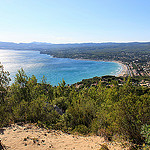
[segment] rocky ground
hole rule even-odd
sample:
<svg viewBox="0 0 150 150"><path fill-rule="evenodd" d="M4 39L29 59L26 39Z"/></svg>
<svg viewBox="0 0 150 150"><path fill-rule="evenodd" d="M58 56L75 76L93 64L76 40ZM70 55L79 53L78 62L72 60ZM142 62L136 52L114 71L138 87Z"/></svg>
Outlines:
<svg viewBox="0 0 150 150"><path fill-rule="evenodd" d="M74 150L72 149L81 150L92 150L90 149L96 150L100 150L100 149L103 145L107 145L107 147L111 150L125 150L129 149L127 148L120 143L106 141L103 137L97 136L84 136L74 135L66 133L64 133L61 131L51 130L47 130L43 128L40 128L32 124L28 124L20 125L14 124L9 127L0 129L1 132L0 137L2 146L6 149L11 150L52 150L50 149L57 150Z"/></svg>

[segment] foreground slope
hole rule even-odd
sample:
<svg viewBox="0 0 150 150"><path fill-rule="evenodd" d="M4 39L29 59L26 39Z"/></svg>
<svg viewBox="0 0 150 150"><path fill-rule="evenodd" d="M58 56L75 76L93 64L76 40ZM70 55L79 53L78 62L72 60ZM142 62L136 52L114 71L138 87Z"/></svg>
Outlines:
<svg viewBox="0 0 150 150"><path fill-rule="evenodd" d="M56 130L48 130L41 128L38 127L32 124L30 124L20 125L14 124L9 127L2 129L6 129L3 135L0 135L2 143L6 149L17 150L44 150L52 149L61 150L65 149L72 150L70 149L85 150L89 150L91 149L96 150L101 148L103 144L107 145L109 149L114 150L123 150L129 149L124 147L124 145L120 143L110 142L106 141L103 137L97 136L85 136L73 135Z"/></svg>

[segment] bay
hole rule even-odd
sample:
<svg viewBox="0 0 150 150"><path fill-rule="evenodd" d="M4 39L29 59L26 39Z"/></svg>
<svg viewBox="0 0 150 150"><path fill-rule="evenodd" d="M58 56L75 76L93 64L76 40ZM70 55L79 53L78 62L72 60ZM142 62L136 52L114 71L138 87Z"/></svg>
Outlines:
<svg viewBox="0 0 150 150"><path fill-rule="evenodd" d="M117 75L122 70L122 66L120 64L113 62L94 61L84 60L77 60L66 58L54 58L51 56L44 54L40 54L40 51L32 51L12 50L0 50L0 61L2 65L3 65L5 70L10 72L10 76L12 80L12 82L14 82L14 78L18 70L22 68L24 69L26 74L30 77L34 74L38 80L39 83L44 74L45 78L46 77L48 83L52 84L53 86L58 85L63 78L67 84L72 84L81 81L82 79L86 79L91 78L96 76L113 75Z"/></svg>

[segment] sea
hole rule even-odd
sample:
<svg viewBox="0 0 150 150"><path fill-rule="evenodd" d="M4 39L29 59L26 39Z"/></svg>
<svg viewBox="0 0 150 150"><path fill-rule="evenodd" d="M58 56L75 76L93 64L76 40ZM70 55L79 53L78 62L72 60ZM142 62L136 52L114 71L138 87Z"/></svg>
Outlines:
<svg viewBox="0 0 150 150"><path fill-rule="evenodd" d="M97 61L83 60L76 60L68 58L53 58L52 56L45 54L40 54L40 51L35 51L15 50L0 50L0 61L3 66L5 71L9 71L12 84L15 80L16 75L19 69L20 70L22 67L29 78L33 75L35 75L39 83L40 82L41 82L42 77L45 76L47 83L52 84L50 85L56 86L64 79L67 85L68 84L73 84L77 82L82 81L82 79L86 79L91 78L96 76L100 77L106 75L115 75L119 74L122 70L122 66L118 63L112 62Z"/></svg>

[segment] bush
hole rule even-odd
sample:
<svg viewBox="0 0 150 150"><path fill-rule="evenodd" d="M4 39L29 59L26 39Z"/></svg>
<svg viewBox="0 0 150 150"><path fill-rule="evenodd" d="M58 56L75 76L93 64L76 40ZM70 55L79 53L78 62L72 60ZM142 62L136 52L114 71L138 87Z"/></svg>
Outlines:
<svg viewBox="0 0 150 150"><path fill-rule="evenodd" d="M150 145L150 125L145 124L145 125L142 126L141 131L142 136L145 138L145 143L149 145Z"/></svg>
<svg viewBox="0 0 150 150"><path fill-rule="evenodd" d="M89 132L88 128L84 125L79 125L72 131L77 132L78 132L85 135L86 134Z"/></svg>

